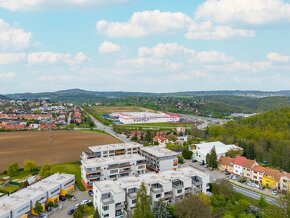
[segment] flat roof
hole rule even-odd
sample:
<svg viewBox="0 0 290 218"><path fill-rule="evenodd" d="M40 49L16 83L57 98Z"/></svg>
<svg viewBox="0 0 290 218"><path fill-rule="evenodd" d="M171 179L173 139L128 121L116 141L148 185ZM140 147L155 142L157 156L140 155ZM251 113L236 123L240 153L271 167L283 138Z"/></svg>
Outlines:
<svg viewBox="0 0 290 218"><path fill-rule="evenodd" d="M116 150L120 149L129 148L141 147L144 145L137 143L119 143L115 144L107 144L103 145L91 146L88 148L93 152L97 152L109 150Z"/></svg>
<svg viewBox="0 0 290 218"><path fill-rule="evenodd" d="M217 155L226 153L228 151L232 149L241 149L241 148L235 145L225 145L216 147L215 148ZM196 150L200 153L204 155L207 155L211 150L214 146L211 147L203 148Z"/></svg>
<svg viewBox="0 0 290 218"><path fill-rule="evenodd" d="M120 193L125 191L119 186L118 185L115 181L111 180L107 180L105 181L99 181L94 183L94 184L100 192L104 192L111 191L115 193Z"/></svg>
<svg viewBox="0 0 290 218"><path fill-rule="evenodd" d="M163 147L155 146L149 146L140 148L142 150L152 155L153 156L160 157L164 157L177 155L179 154L175 152Z"/></svg>
<svg viewBox="0 0 290 218"><path fill-rule="evenodd" d="M14 210L14 209L19 207L26 203L31 202L27 199L25 199L15 196L7 196L0 198L0 209L5 210Z"/></svg>
<svg viewBox="0 0 290 218"><path fill-rule="evenodd" d="M115 112L110 114L110 115L115 116L119 116L119 118L124 119L132 119L155 118L167 118L174 117L169 114L163 113L143 112Z"/></svg>
<svg viewBox="0 0 290 218"><path fill-rule="evenodd" d="M41 195L46 194L45 191L37 190L31 190L27 188L23 188L25 189L22 189L10 195L11 196L13 196L26 199L30 200Z"/></svg>
<svg viewBox="0 0 290 218"><path fill-rule="evenodd" d="M217 149L217 147L225 146L225 144L219 141L214 141L216 142L205 142L197 144L194 144L195 146L201 148L199 149L212 148L214 145Z"/></svg>
<svg viewBox="0 0 290 218"><path fill-rule="evenodd" d="M51 189L56 187L57 185L60 189L60 184L55 182L50 181L46 181L42 180L29 186L27 188L31 190L42 190L47 191Z"/></svg>
<svg viewBox="0 0 290 218"><path fill-rule="evenodd" d="M144 157L138 154L127 154L125 155L121 155L109 157L94 158L85 160L82 160L82 161L86 167L96 167L96 165L106 165L115 164L124 163L132 161L146 160Z"/></svg>
<svg viewBox="0 0 290 218"><path fill-rule="evenodd" d="M42 180L45 181L49 181L57 183L62 183L67 181L67 180L75 178L75 175L73 174L57 173L56 173Z"/></svg>
<svg viewBox="0 0 290 218"><path fill-rule="evenodd" d="M8 209L4 209L0 208L0 217L1 217L8 214L10 215L10 210Z"/></svg>

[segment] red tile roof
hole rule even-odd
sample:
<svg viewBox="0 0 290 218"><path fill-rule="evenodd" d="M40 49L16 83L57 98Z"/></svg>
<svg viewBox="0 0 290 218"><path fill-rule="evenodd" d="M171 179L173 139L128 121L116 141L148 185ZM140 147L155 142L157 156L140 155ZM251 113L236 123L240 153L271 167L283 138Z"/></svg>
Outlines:
<svg viewBox="0 0 290 218"><path fill-rule="evenodd" d="M223 165L229 166L234 163L234 160L236 159L229 157L221 156L219 160L219 163Z"/></svg>
<svg viewBox="0 0 290 218"><path fill-rule="evenodd" d="M234 163L234 164L247 168L252 168L253 166L256 162L255 160L251 160L244 157L239 156L235 158Z"/></svg>
<svg viewBox="0 0 290 218"><path fill-rule="evenodd" d="M259 172L261 173L265 172L266 168L261 166L255 166L251 169L255 172Z"/></svg>

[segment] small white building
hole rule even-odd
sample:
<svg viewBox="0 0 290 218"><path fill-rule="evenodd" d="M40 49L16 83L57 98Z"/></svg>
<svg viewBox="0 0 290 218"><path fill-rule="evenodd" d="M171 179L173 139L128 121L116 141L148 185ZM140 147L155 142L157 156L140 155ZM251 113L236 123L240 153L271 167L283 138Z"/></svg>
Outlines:
<svg viewBox="0 0 290 218"><path fill-rule="evenodd" d="M146 162L145 158L138 154L132 154L128 155L121 155L110 157L97 158L85 160L81 160L81 171L82 181L88 190L95 181L100 181L110 179L114 179L120 177L137 175L145 173L146 167Z"/></svg>
<svg viewBox="0 0 290 218"><path fill-rule="evenodd" d="M24 188L10 195L10 196L15 197L20 199L29 200L30 204L31 212L31 214L37 215L34 211L35 204L38 202L42 205L43 209L45 209L45 204L47 200L47 195L45 191L35 190L32 191L26 188Z"/></svg>
<svg viewBox="0 0 290 218"><path fill-rule="evenodd" d="M82 152L81 156L81 160L85 160L95 158L105 157L109 157L121 155L130 154L138 154L140 147L143 147L143 145L138 143L119 143L117 144L110 144L94 146L91 146L87 149Z"/></svg>
<svg viewBox="0 0 290 218"><path fill-rule="evenodd" d="M94 204L97 208L102 218L106 217L110 218L117 217L123 217L125 213L132 214L135 207L138 189L140 189L140 185L144 183L147 193L151 200L151 205L162 199L168 203L175 203L181 200L190 193L196 194L201 192L206 193L208 188L209 179L209 175L191 167L186 167L175 170L164 171L159 173L152 172L140 175L141 176L134 176L119 178L115 181L105 181L95 182L93 186L94 192Z"/></svg>
<svg viewBox="0 0 290 218"><path fill-rule="evenodd" d="M16 196L5 196L0 199L0 211L4 211L5 216L2 217L4 217L8 215L7 211L10 211L10 218L28 218L31 209L30 202L28 199L24 199Z"/></svg>
<svg viewBox="0 0 290 218"><path fill-rule="evenodd" d="M55 183L58 183L60 186L60 194L61 196L65 196L65 195L70 193L74 191L75 185L75 176L74 174L56 173L48 177L43 180L44 181Z"/></svg>
<svg viewBox="0 0 290 218"><path fill-rule="evenodd" d="M60 185L61 184L57 183L47 180L42 180L32 185L27 187L30 191L41 191L46 193L47 198L47 202L57 202L59 201L60 189Z"/></svg>
<svg viewBox="0 0 290 218"><path fill-rule="evenodd" d="M215 141L217 142L206 142L198 144L190 145L189 148L193 153L192 158L196 160L201 163L206 163L206 158L207 154L209 154L213 148L215 148L217 156L217 159L218 161L221 156L225 156L225 155L229 150L233 149L237 149L241 150L243 149L233 144L229 145L226 145L223 143L219 141Z"/></svg>
<svg viewBox="0 0 290 218"><path fill-rule="evenodd" d="M158 146L146 146L148 147L144 147L140 148L140 153L146 160L146 164L147 168L154 170L156 172L161 172L161 171L177 169L178 165L178 162L177 153L166 148Z"/></svg>
<svg viewBox="0 0 290 218"><path fill-rule="evenodd" d="M8 209L1 209L0 207L0 217L3 218L11 218L11 211Z"/></svg>

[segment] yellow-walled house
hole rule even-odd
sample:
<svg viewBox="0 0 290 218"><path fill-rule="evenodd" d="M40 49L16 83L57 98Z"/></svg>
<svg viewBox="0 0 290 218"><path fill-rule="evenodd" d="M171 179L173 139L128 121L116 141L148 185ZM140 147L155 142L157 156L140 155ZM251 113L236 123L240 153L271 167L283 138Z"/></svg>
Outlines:
<svg viewBox="0 0 290 218"><path fill-rule="evenodd" d="M280 183L280 179L282 175L283 174L279 171L274 169L268 168L266 168L262 180L262 185L268 188L273 189L278 188Z"/></svg>

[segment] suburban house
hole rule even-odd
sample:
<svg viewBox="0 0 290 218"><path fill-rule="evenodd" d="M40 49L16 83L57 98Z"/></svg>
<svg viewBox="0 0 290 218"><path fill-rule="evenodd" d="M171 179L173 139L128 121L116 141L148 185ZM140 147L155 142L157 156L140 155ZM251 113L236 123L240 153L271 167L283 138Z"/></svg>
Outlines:
<svg viewBox="0 0 290 218"><path fill-rule="evenodd" d="M274 188L278 188L279 186L280 180L283 175L280 171L274 169L268 168L266 168L262 181L262 185L269 188L273 189Z"/></svg>
<svg viewBox="0 0 290 218"><path fill-rule="evenodd" d="M280 179L280 190L282 193L286 193L290 191L290 173L286 173L288 174L283 174Z"/></svg>
<svg viewBox="0 0 290 218"><path fill-rule="evenodd" d="M218 167L219 170L223 171L234 172L234 166L233 168L235 158L228 157L224 156L221 156L219 160Z"/></svg>
<svg viewBox="0 0 290 218"><path fill-rule="evenodd" d="M158 145L163 146L165 147L167 142L168 144L169 142L170 141L166 138L162 136L156 136L152 138L153 142L158 143Z"/></svg>
<svg viewBox="0 0 290 218"><path fill-rule="evenodd" d="M261 166L256 165L256 167L255 165L252 169L252 174L251 178L254 182L255 181L256 184L262 184L262 180L265 172L266 170L266 168Z"/></svg>
<svg viewBox="0 0 290 218"><path fill-rule="evenodd" d="M251 171L252 167L257 166L258 164L255 160L251 160L241 156L239 156L235 158L234 163L234 174L238 174L237 175L246 177L250 179L251 179Z"/></svg>

